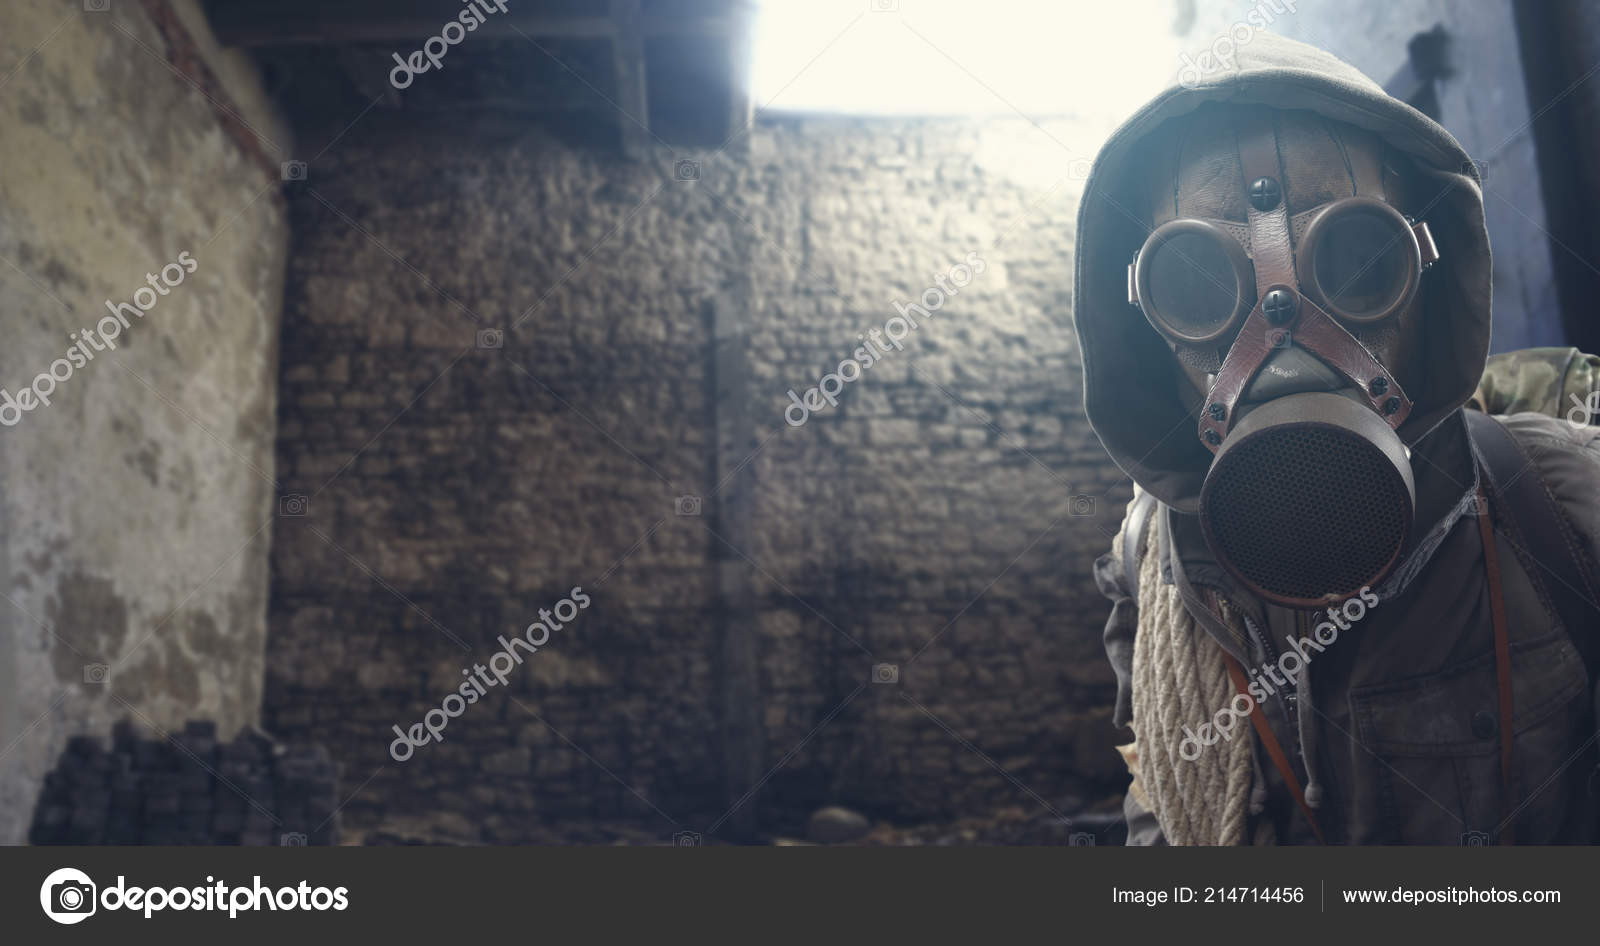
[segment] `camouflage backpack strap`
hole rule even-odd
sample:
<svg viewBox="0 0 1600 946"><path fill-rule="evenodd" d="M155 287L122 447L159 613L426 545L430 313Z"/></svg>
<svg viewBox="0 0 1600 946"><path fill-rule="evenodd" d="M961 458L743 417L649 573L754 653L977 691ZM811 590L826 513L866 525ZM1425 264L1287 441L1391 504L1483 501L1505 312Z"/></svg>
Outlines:
<svg viewBox="0 0 1600 946"><path fill-rule="evenodd" d="M1594 612L1600 608L1600 590L1596 586L1595 569L1585 553L1567 516L1560 508L1531 457L1498 419L1470 410L1466 413L1473 446L1487 475L1492 509L1496 504L1506 513L1495 517L1495 525L1519 552L1542 567L1528 569L1531 580L1543 590L1583 657L1592 680L1600 673L1600 638L1583 630L1595 626Z"/></svg>
<svg viewBox="0 0 1600 946"><path fill-rule="evenodd" d="M1485 475L1496 526L1519 553L1528 576L1537 588L1542 588L1579 653L1590 681L1600 680L1600 634L1596 634L1595 612L1600 609L1594 567L1578 542L1573 527L1557 503L1527 452L1495 417L1466 410L1470 437ZM1600 792L1600 764L1589 775L1590 793ZM1530 558L1540 567L1526 565Z"/></svg>
<svg viewBox="0 0 1600 946"><path fill-rule="evenodd" d="M1527 348L1490 357L1470 405L1487 414L1539 413L1555 417L1564 417L1578 425L1600 423L1600 356L1586 354L1575 348Z"/></svg>

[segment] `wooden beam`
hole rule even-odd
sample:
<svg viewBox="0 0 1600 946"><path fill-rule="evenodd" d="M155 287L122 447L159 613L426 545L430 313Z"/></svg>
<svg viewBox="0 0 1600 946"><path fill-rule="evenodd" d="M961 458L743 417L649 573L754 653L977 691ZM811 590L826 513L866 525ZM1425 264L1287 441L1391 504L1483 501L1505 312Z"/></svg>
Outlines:
<svg viewBox="0 0 1600 946"><path fill-rule="evenodd" d="M322 0L207 0L206 9L215 34L224 45L250 47L293 45L339 45L370 42L418 42L439 34L444 25L455 20L463 5L457 0L344 0L335 4ZM514 0L504 0L508 10L484 15L484 23L471 34L474 38L515 36L612 38L616 33L616 16L558 16L518 7ZM635 17L640 35L691 34L728 35L735 27L728 17L715 16ZM493 0L483 0L494 10Z"/></svg>
<svg viewBox="0 0 1600 946"><path fill-rule="evenodd" d="M716 660L718 695L719 752L725 804L729 806L723 833L731 839L748 842L756 837L762 773L766 760L766 738L757 636L758 620L756 577L742 550L758 547L753 523L756 471L750 460L760 448L751 405L757 402L751 377L749 327L754 296L751 273L755 267L746 264L731 286L713 293L710 308L712 406L715 449L714 472L716 482L723 485L706 498L706 509L718 537L710 545L717 565Z"/></svg>
<svg viewBox="0 0 1600 946"><path fill-rule="evenodd" d="M641 26L641 0L612 0L612 44L615 80L623 151L630 159L643 160L648 154L652 139L649 127L649 114L644 37Z"/></svg>

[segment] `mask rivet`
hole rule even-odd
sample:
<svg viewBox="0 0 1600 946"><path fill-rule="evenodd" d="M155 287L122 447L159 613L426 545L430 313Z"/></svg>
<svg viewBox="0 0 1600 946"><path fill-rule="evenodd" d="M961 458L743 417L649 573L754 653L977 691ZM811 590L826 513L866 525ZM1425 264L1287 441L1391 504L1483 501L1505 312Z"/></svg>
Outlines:
<svg viewBox="0 0 1600 946"><path fill-rule="evenodd" d="M1370 393L1375 396L1381 396L1387 391L1388 387L1387 379L1383 377L1377 377L1370 382L1369 387Z"/></svg>
<svg viewBox="0 0 1600 946"><path fill-rule="evenodd" d="M1222 439L1216 430L1207 428L1204 432L1204 438L1207 443L1213 446L1219 445Z"/></svg>
<svg viewBox="0 0 1600 946"><path fill-rule="evenodd" d="M1226 410L1224 406L1219 403L1212 403L1208 409L1208 413L1213 420L1220 422L1224 420L1226 416Z"/></svg>
<svg viewBox="0 0 1600 946"><path fill-rule="evenodd" d="M1292 319L1297 309L1298 300L1292 291L1284 288L1278 288L1269 291L1263 299L1262 304L1263 313L1272 325L1284 325Z"/></svg>
<svg viewBox="0 0 1600 946"><path fill-rule="evenodd" d="M1281 197L1281 192L1278 182L1272 177L1263 177L1252 182L1249 188L1249 198L1252 205L1257 211L1264 213L1273 210L1278 204Z"/></svg>
<svg viewBox="0 0 1600 946"><path fill-rule="evenodd" d="M1391 397L1383 404L1383 410L1386 415L1392 415L1398 411L1401 405L1399 397Z"/></svg>

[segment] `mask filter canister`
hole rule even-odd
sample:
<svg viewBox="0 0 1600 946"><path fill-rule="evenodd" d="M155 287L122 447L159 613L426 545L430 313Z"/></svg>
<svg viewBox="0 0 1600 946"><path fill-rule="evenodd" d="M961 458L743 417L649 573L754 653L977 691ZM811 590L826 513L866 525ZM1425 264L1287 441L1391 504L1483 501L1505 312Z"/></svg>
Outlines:
<svg viewBox="0 0 1600 946"><path fill-rule="evenodd" d="M1313 392L1277 397L1245 413L1218 449L1201 490L1200 517L1208 544L1220 564L1252 591L1271 602L1290 607L1313 608L1350 597L1385 577L1395 565L1414 521L1415 485L1405 446L1388 424L1368 407L1339 393Z"/></svg>

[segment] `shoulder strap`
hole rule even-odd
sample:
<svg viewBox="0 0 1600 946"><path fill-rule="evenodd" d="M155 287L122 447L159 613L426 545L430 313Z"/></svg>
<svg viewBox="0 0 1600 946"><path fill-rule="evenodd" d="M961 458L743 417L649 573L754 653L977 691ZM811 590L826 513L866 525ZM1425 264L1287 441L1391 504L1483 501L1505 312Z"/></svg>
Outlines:
<svg viewBox="0 0 1600 946"><path fill-rule="evenodd" d="M1597 635L1582 633L1585 626L1594 624L1599 599L1594 580L1572 526L1549 491L1536 465L1503 424L1491 416L1469 409L1465 415L1473 444L1488 478L1492 498L1508 513L1495 524L1546 575L1530 574L1535 583L1546 591L1553 608L1583 655L1592 678L1597 670Z"/></svg>
<svg viewBox="0 0 1600 946"><path fill-rule="evenodd" d="M1123 531L1122 562L1123 574L1134 603L1139 601L1139 576L1148 525L1157 502L1154 496L1145 492L1140 492L1131 505L1126 515Z"/></svg>
<svg viewBox="0 0 1600 946"><path fill-rule="evenodd" d="M1500 844L1515 844L1514 821L1516 810L1512 808L1512 772L1514 757L1514 702L1507 618L1505 609L1500 567L1491 518L1491 508L1484 486L1479 484L1475 497L1479 513L1477 518L1490 597L1498 696L1498 715L1500 735L1501 813L1502 820L1498 830Z"/></svg>
<svg viewBox="0 0 1600 946"><path fill-rule="evenodd" d="M1310 806L1294 770L1275 735L1259 703L1252 698L1250 716L1254 728L1266 752L1286 784L1299 809L1307 820L1319 844L1324 846L1328 843L1322 832L1314 811ZM1231 680L1237 694L1249 696L1246 673L1236 658L1224 651L1223 657Z"/></svg>

